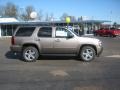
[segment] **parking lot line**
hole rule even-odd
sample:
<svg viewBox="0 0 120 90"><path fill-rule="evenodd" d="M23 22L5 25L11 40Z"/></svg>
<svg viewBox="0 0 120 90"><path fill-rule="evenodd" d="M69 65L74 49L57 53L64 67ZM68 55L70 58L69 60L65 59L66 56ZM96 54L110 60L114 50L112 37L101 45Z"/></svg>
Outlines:
<svg viewBox="0 0 120 90"><path fill-rule="evenodd" d="M120 55L111 55L109 56L104 56L107 57L111 57L116 58L120 58Z"/></svg>

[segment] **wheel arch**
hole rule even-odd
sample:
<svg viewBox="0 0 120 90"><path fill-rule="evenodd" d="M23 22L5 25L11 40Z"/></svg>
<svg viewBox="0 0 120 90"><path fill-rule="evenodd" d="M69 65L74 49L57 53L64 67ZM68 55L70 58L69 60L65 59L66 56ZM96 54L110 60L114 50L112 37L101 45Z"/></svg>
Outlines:
<svg viewBox="0 0 120 90"><path fill-rule="evenodd" d="M80 53L83 47L88 46L93 47L94 51L95 49L95 53L97 56L97 49L95 45L89 44L84 44L80 46L80 47L78 55Z"/></svg>
<svg viewBox="0 0 120 90"><path fill-rule="evenodd" d="M33 43L26 43L22 45L22 52L24 48L27 47L31 46L35 47L38 51L40 53L39 47L35 44Z"/></svg>

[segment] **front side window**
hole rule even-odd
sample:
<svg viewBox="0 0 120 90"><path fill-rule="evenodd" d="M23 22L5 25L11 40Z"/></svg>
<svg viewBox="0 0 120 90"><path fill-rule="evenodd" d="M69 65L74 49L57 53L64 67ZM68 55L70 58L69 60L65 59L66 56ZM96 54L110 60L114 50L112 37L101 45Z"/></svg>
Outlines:
<svg viewBox="0 0 120 90"><path fill-rule="evenodd" d="M56 28L56 37L60 38L64 38L68 37L71 33L71 32L64 28L58 28L60 27Z"/></svg>
<svg viewBox="0 0 120 90"><path fill-rule="evenodd" d="M50 27L44 27L40 28L40 29L38 33L38 37L52 37L52 28Z"/></svg>
<svg viewBox="0 0 120 90"><path fill-rule="evenodd" d="M31 36L33 32L35 29L35 27L22 27L17 30L19 31L17 31L15 36Z"/></svg>

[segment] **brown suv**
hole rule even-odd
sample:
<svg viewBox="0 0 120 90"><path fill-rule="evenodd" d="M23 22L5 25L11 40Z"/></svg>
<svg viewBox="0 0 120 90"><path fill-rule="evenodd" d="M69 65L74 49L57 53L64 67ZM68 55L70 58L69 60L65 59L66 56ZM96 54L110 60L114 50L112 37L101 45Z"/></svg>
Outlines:
<svg viewBox="0 0 120 90"><path fill-rule="evenodd" d="M11 44L12 42L11 48L10 46L11 51L17 52L21 52L24 60L29 62L34 61L35 61L38 59L39 55L74 55L79 56L80 59L86 61L90 61L94 59L95 57L100 55L103 49L102 48L102 44L100 40L93 38L81 37L76 34L76 33L71 30L66 29L62 27L46 26L22 26L18 27L11 39Z"/></svg>

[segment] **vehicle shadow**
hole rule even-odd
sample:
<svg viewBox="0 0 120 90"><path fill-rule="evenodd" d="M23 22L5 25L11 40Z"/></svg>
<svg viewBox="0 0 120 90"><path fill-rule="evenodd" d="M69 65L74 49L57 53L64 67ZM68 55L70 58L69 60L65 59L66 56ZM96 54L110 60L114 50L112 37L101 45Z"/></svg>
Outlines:
<svg viewBox="0 0 120 90"><path fill-rule="evenodd" d="M38 60L74 60L78 61L77 57L73 56L50 56L46 55L48 56L39 56ZM16 59L21 61L25 61L21 58L21 54L20 53L16 53L16 54L10 51L8 51L7 53L6 51L5 57L8 59L14 59L12 60Z"/></svg>
<svg viewBox="0 0 120 90"><path fill-rule="evenodd" d="M37 59L40 60L77 60L75 56L41 56Z"/></svg>
<svg viewBox="0 0 120 90"><path fill-rule="evenodd" d="M21 58L21 54L20 53L16 53L18 54L11 52L13 51L8 51L7 53L6 51L5 57L8 59L17 59L23 61Z"/></svg>

